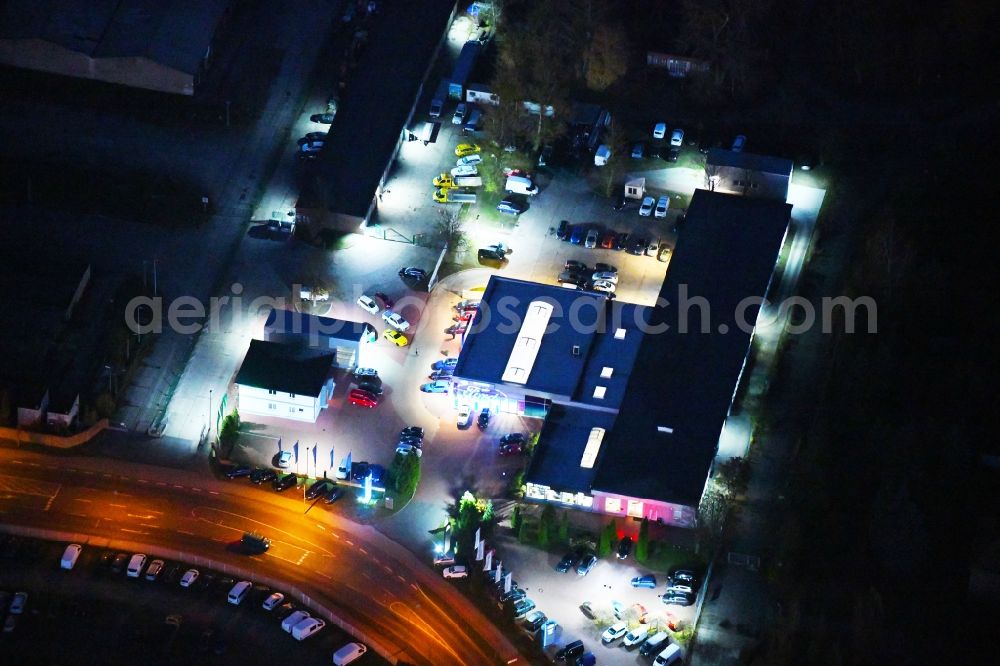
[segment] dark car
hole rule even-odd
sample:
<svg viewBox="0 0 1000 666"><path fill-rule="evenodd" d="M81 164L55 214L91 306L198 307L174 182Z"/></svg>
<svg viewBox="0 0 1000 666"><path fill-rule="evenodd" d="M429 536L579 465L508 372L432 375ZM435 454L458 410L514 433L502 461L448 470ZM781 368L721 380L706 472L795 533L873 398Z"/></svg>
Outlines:
<svg viewBox="0 0 1000 666"><path fill-rule="evenodd" d="M498 600L498 604L501 608L505 605L510 605L526 597L526 592L518 588L513 588L508 592L502 593Z"/></svg>
<svg viewBox="0 0 1000 666"><path fill-rule="evenodd" d="M505 255L493 249L479 249L477 257L479 263L482 265L494 268L501 268L506 262Z"/></svg>
<svg viewBox="0 0 1000 666"><path fill-rule="evenodd" d="M114 557L110 565L111 572L116 574L120 573L124 570L129 558L128 554L124 553L117 553Z"/></svg>
<svg viewBox="0 0 1000 666"><path fill-rule="evenodd" d="M581 576L585 576L593 569L597 562L597 556L591 553L587 553L582 558L576 569L577 574Z"/></svg>
<svg viewBox="0 0 1000 666"><path fill-rule="evenodd" d="M664 604L669 605L690 606L693 602L693 598L691 594L675 593L665 594L661 597L661 600Z"/></svg>
<svg viewBox="0 0 1000 666"><path fill-rule="evenodd" d="M252 467L242 465L233 467L226 472L225 476L230 479L233 479L246 476L250 476L252 472Z"/></svg>
<svg viewBox="0 0 1000 666"><path fill-rule="evenodd" d="M619 194L616 198L612 208L616 211L620 211L626 209L628 205L628 200L623 194Z"/></svg>
<svg viewBox="0 0 1000 666"><path fill-rule="evenodd" d="M519 455L523 452L523 446L517 442L512 443L500 444L498 448L498 455L502 456Z"/></svg>
<svg viewBox="0 0 1000 666"><path fill-rule="evenodd" d="M561 240L565 240L569 234L570 225L569 221L565 220L561 220L557 228L556 233L557 238Z"/></svg>
<svg viewBox="0 0 1000 666"><path fill-rule="evenodd" d="M431 365L432 370L441 370L450 368L454 369L457 365L458 360L457 357L453 357L436 361Z"/></svg>
<svg viewBox="0 0 1000 666"><path fill-rule="evenodd" d="M631 254L638 256L643 256L649 243L648 239L641 237L633 237L630 241L627 251Z"/></svg>
<svg viewBox="0 0 1000 666"><path fill-rule="evenodd" d="M332 488L334 484L332 480L328 479L320 479L314 483L305 491L305 499L310 500L315 499L329 492Z"/></svg>
<svg viewBox="0 0 1000 666"><path fill-rule="evenodd" d="M424 435L424 431L422 427L416 426L410 426L403 428L400 433L400 437L414 437L422 439Z"/></svg>
<svg viewBox="0 0 1000 666"><path fill-rule="evenodd" d="M351 472L351 479L357 481L362 481L369 475L370 465L366 460L352 463Z"/></svg>
<svg viewBox="0 0 1000 666"><path fill-rule="evenodd" d="M589 229L586 225L577 225L573 227L569 240L573 244L581 244L588 233Z"/></svg>
<svg viewBox="0 0 1000 666"><path fill-rule="evenodd" d="M422 280L427 278L427 272L423 269L415 267L404 267L399 270L398 275L404 278L408 278L416 280Z"/></svg>
<svg viewBox="0 0 1000 666"><path fill-rule="evenodd" d="M253 554L260 554L266 552L269 548L271 544L270 540L259 533L253 531L244 533L241 539L241 545L245 552Z"/></svg>
<svg viewBox="0 0 1000 666"><path fill-rule="evenodd" d="M567 270L560 273L557 279L560 283L574 284L581 287L588 279L589 275L588 274L578 271Z"/></svg>
<svg viewBox="0 0 1000 666"><path fill-rule="evenodd" d="M619 251L625 250L628 246L630 239L630 234L626 232L622 232L617 235L616 240L615 249Z"/></svg>
<svg viewBox="0 0 1000 666"><path fill-rule="evenodd" d="M358 384L358 389L368 392L375 396L381 396L383 392L380 378L378 381L371 381L367 380L363 381Z"/></svg>
<svg viewBox="0 0 1000 666"><path fill-rule="evenodd" d="M337 501L343 496L344 492L343 488L336 486L328 492L324 499L326 504L331 504Z"/></svg>
<svg viewBox="0 0 1000 666"><path fill-rule="evenodd" d="M596 657L592 652L588 652L576 658L575 666L595 666L597 662Z"/></svg>
<svg viewBox="0 0 1000 666"><path fill-rule="evenodd" d="M618 270L615 266L609 264L603 263L596 263L593 272L608 273L613 273L617 274Z"/></svg>
<svg viewBox="0 0 1000 666"><path fill-rule="evenodd" d="M524 445L527 441L527 437L522 433L511 433L504 436L500 439L500 445L509 444L507 445L517 444Z"/></svg>
<svg viewBox="0 0 1000 666"><path fill-rule="evenodd" d="M556 570L561 573L567 573L576 563L576 556L572 553L568 553L562 557L562 558L555 566Z"/></svg>
<svg viewBox="0 0 1000 666"><path fill-rule="evenodd" d="M299 146L317 141L321 142L325 140L327 136L327 132L312 132L307 134L301 138L297 142Z"/></svg>
<svg viewBox="0 0 1000 666"><path fill-rule="evenodd" d="M258 485L268 482L274 481L277 477L277 474L274 470L270 469L257 468L252 471L249 476L251 482Z"/></svg>
<svg viewBox="0 0 1000 666"><path fill-rule="evenodd" d="M617 557L622 560L626 559L632 550L633 542L632 538L629 536L625 536L619 542L617 550Z"/></svg>
<svg viewBox="0 0 1000 666"><path fill-rule="evenodd" d="M398 440L397 444L403 444L413 446L420 448L422 445L422 438L414 436L403 436L401 435Z"/></svg>
<svg viewBox="0 0 1000 666"><path fill-rule="evenodd" d="M657 583L655 575L648 575L635 577L631 579L631 586L637 588L646 588L655 589Z"/></svg>
<svg viewBox="0 0 1000 666"><path fill-rule="evenodd" d="M558 650L555 655L556 660L561 661L567 661L575 659L583 654L585 650L584 644L580 639L567 644Z"/></svg>
<svg viewBox="0 0 1000 666"><path fill-rule="evenodd" d="M391 309L395 303L394 300L384 293L382 292L375 292L374 297L380 301L385 309Z"/></svg>
<svg viewBox="0 0 1000 666"><path fill-rule="evenodd" d="M161 580L166 583L171 584L175 583L178 579L181 573L181 565L178 563L168 563L165 568L161 576Z"/></svg>
<svg viewBox="0 0 1000 666"><path fill-rule="evenodd" d="M334 120L336 114L332 113L323 113L319 114L314 114L310 116L310 121L315 123L326 124L332 124Z"/></svg>
<svg viewBox="0 0 1000 666"><path fill-rule="evenodd" d="M373 485L380 486L384 481L386 477L386 471L383 465L375 464L371 464L369 467L369 471L368 476L371 477Z"/></svg>
<svg viewBox="0 0 1000 666"><path fill-rule="evenodd" d="M665 153L664 160L671 163L677 162L679 157L680 151L680 147L672 147Z"/></svg>
<svg viewBox="0 0 1000 666"><path fill-rule="evenodd" d="M290 473L272 480L272 486L275 491L280 492L293 487L297 486L298 480L298 475L294 473Z"/></svg>
<svg viewBox="0 0 1000 666"><path fill-rule="evenodd" d="M491 416L489 408L484 408L480 413L477 420L477 424L480 430L484 430L488 427L490 420Z"/></svg>
<svg viewBox="0 0 1000 666"><path fill-rule="evenodd" d="M497 211L505 215L517 216L524 212L528 207L522 202L512 198L501 200L497 206Z"/></svg>
<svg viewBox="0 0 1000 666"><path fill-rule="evenodd" d="M613 249L617 235L615 231L609 230L602 232L599 244L602 249Z"/></svg>

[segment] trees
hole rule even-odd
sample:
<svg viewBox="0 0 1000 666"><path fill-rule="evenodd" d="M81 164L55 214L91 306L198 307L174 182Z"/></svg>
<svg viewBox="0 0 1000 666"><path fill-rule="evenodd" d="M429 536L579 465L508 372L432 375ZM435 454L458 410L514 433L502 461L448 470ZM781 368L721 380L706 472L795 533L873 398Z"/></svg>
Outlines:
<svg viewBox="0 0 1000 666"><path fill-rule="evenodd" d="M585 68L585 79L588 88L595 91L604 91L626 73L628 62L627 37L622 26L617 23L603 23L595 27L584 57Z"/></svg>
<svg viewBox="0 0 1000 666"><path fill-rule="evenodd" d="M598 556L603 557L609 555L617 536L617 526L614 519L602 529L599 540L598 547Z"/></svg>
<svg viewBox="0 0 1000 666"><path fill-rule="evenodd" d="M636 560L639 562L644 562L648 559L649 551L649 519L644 517L641 522L636 544L635 553Z"/></svg>
<svg viewBox="0 0 1000 666"><path fill-rule="evenodd" d="M413 496L419 483L421 474L420 465L420 458L416 456L397 452L391 464L390 473L394 487L401 501L405 503Z"/></svg>
<svg viewBox="0 0 1000 666"><path fill-rule="evenodd" d="M464 225L459 216L459 208L451 209L442 208L438 210L438 218L435 222L434 227L435 233L446 243L450 250L454 251L459 245L464 236Z"/></svg>
<svg viewBox="0 0 1000 666"><path fill-rule="evenodd" d="M234 410L225 416L220 424L218 437L220 446L229 449L236 444L239 434L240 420L238 410Z"/></svg>
<svg viewBox="0 0 1000 666"><path fill-rule="evenodd" d="M558 530L558 538L561 543L565 544L569 542L569 520L567 511L563 510L561 514Z"/></svg>

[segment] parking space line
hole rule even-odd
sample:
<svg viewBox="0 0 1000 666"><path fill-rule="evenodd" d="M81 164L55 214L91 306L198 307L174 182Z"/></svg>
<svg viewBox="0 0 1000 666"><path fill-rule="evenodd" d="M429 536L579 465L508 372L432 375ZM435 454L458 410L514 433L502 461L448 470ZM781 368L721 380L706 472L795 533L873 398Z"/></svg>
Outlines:
<svg viewBox="0 0 1000 666"><path fill-rule="evenodd" d="M148 484L150 482L144 479L137 479L138 483Z"/></svg>

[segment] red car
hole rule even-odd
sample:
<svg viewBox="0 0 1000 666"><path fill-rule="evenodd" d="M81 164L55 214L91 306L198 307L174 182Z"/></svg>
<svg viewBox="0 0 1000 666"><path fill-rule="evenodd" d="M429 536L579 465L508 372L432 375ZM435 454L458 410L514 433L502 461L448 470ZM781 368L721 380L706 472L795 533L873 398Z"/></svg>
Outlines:
<svg viewBox="0 0 1000 666"><path fill-rule="evenodd" d="M614 249L617 235L616 232L610 230L604 232L601 237L600 242L600 247L604 249Z"/></svg>
<svg viewBox="0 0 1000 666"><path fill-rule="evenodd" d="M350 404L358 405L363 407L374 408L378 403L378 398L370 392L359 389L354 389L349 392L348 400Z"/></svg>
<svg viewBox="0 0 1000 666"><path fill-rule="evenodd" d="M384 293L382 292L377 292L373 295L382 302L384 308L388 309L392 308L394 304L394 300Z"/></svg>

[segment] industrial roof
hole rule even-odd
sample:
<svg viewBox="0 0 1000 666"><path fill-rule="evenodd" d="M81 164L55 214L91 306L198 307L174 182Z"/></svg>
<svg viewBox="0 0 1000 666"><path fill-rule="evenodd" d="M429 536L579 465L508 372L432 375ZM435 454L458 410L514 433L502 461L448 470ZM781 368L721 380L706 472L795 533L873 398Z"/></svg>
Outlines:
<svg viewBox="0 0 1000 666"><path fill-rule="evenodd" d="M788 159L743 152L739 152L718 148L708 150L706 161L707 166L715 166L739 168L757 172L775 174L790 177L793 170L793 162Z"/></svg>
<svg viewBox="0 0 1000 666"><path fill-rule="evenodd" d="M348 320L337 319L282 309L273 309L268 315L265 324L265 335L269 340L276 336L286 337L295 336L304 339L315 337L315 344L310 339L310 346L318 346L320 337L326 339L330 338L352 342L359 342L372 334L373 330L371 324Z"/></svg>
<svg viewBox="0 0 1000 666"><path fill-rule="evenodd" d="M607 299L596 294L493 275L483 292L480 307L469 329L454 372L456 378L505 386L512 386L568 399L575 393L587 363L596 332L603 324ZM537 353L526 381L513 383L503 381L503 376L531 303L538 300L551 304L553 309L548 326L537 348Z"/></svg>
<svg viewBox="0 0 1000 666"><path fill-rule="evenodd" d="M334 358L334 354L286 344L259 340L252 341L235 380L236 384L298 395L315 397L319 396L330 372Z"/></svg>
<svg viewBox="0 0 1000 666"><path fill-rule="evenodd" d="M619 414L599 456L593 488L600 491L694 506L699 501L749 349L755 307L742 317L751 327L738 325L738 307L745 298L766 295L792 211L790 204L696 190L659 296L670 304L653 310L652 325L670 327L662 333L646 332ZM701 332L701 307L684 308L682 299L702 297L709 304L707 332Z"/></svg>
<svg viewBox="0 0 1000 666"><path fill-rule="evenodd" d="M209 47L218 23L228 9L229 0L8 0L0 6L0 39L17 40L38 39L93 58L143 58L191 75L196 74Z"/></svg>
<svg viewBox="0 0 1000 666"><path fill-rule="evenodd" d="M531 482L546 485L559 491L590 493L597 468L581 467L581 460L591 432L593 428L603 428L609 432L615 419L615 413L564 405L554 404L550 410L532 456L530 465L525 478Z"/></svg>
<svg viewBox="0 0 1000 666"><path fill-rule="evenodd" d="M299 201L299 207L327 206L332 212L357 217L365 217L373 200L377 187L403 130L424 74L446 27L454 2L447 0L410 0L406 2L379 2L379 12L369 26L368 43L349 80L319 161L320 176L317 184L305 183ZM315 191L315 187L323 188L325 193Z"/></svg>

